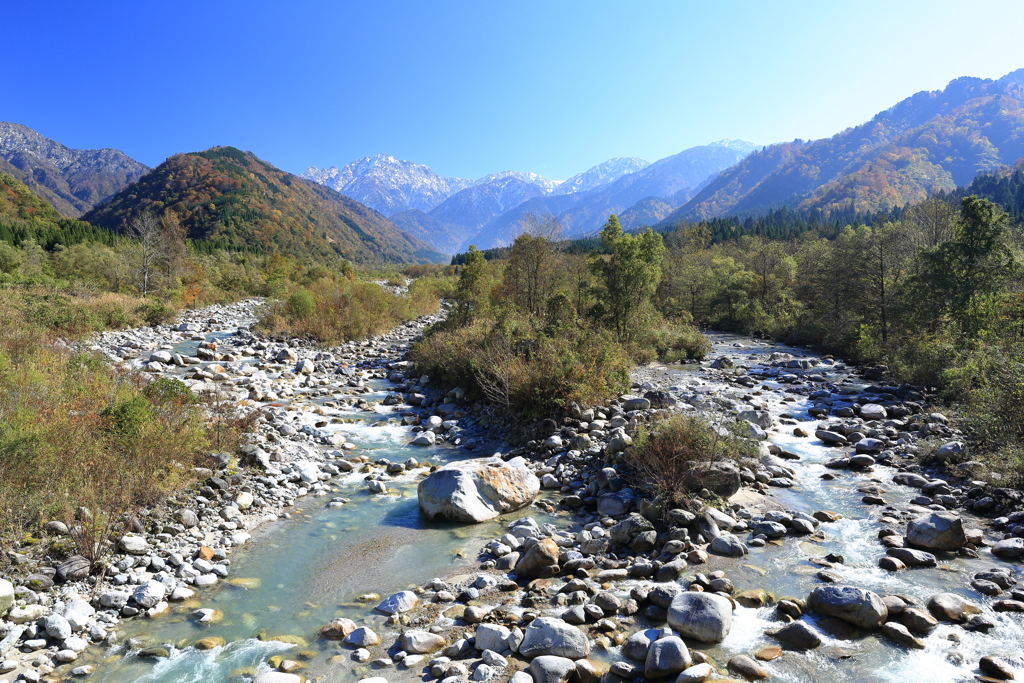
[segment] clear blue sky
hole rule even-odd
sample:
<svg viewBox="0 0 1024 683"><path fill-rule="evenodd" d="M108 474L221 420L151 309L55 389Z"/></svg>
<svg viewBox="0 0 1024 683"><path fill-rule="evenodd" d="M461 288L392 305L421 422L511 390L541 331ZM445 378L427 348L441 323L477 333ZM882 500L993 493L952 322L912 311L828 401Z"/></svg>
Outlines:
<svg viewBox="0 0 1024 683"><path fill-rule="evenodd" d="M4 8L0 36L4 62L0 119L22 123L74 148L115 147L152 166L171 154L225 144L249 150L285 170L300 172L310 165L328 166L381 152L427 164L443 175L475 177L506 168L562 179L613 156L638 156L651 161L726 136L759 143L824 137L859 123L917 91L940 88L959 75L995 78L1024 66L1024 3L1018 1L686 2L517 1L513 2L247 0L13 1Z"/></svg>

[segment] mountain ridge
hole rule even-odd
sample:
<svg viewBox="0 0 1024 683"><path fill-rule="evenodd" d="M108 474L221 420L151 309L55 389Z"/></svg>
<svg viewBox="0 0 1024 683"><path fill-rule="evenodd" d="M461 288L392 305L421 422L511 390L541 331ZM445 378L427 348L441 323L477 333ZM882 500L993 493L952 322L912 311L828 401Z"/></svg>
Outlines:
<svg viewBox="0 0 1024 683"><path fill-rule="evenodd" d="M40 134L27 126L10 122L0 122L0 170L18 179L36 194L47 201L65 217L76 218L148 171L149 167L132 159L119 150L108 148L93 150L74 149Z"/></svg>
<svg viewBox="0 0 1024 683"><path fill-rule="evenodd" d="M120 233L129 220L147 210L160 214L169 211L176 215L190 239L210 242L213 246L232 249L250 248L296 256L340 257L359 262L441 262L445 256L395 226L380 213L326 187L281 170L251 154L232 147L217 147L201 152L176 154L103 204L84 215L83 220Z"/></svg>
<svg viewBox="0 0 1024 683"><path fill-rule="evenodd" d="M923 199L931 193L968 184L978 174L1013 162L1024 154L1024 69L995 80L964 77L952 80L943 90L918 92L873 116L871 120L821 140L780 143L755 152L734 167L720 175L664 220L697 219L728 215L752 215L780 207L827 211L850 206L860 211L875 211Z"/></svg>

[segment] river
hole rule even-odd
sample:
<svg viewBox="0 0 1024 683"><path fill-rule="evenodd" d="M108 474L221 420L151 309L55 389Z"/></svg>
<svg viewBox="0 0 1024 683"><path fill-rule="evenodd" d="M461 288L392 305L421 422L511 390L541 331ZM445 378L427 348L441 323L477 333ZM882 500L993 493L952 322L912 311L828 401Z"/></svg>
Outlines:
<svg viewBox="0 0 1024 683"><path fill-rule="evenodd" d="M340 509L326 507L332 496L298 500L289 517L254 531L252 542L231 554L231 575L250 589L222 582L162 617L124 622L120 633L121 644L133 637L173 645L168 659L140 659L124 643L103 654L91 679L106 683L244 681L267 668L266 659L280 653L309 666L299 673L327 681L353 681L370 676L384 676L388 681L422 679L419 671L375 670L350 662L351 648L317 638L318 627L340 615L377 629L387 645L398 632L371 609L377 602L358 600L364 593L387 594L429 583L432 578L475 574L477 553L487 540L499 537L508 521L527 515L578 530L579 520L565 512L548 515L532 508L493 522L472 526L427 523L418 512L415 487L420 475L413 471L388 484L390 495L370 495L358 470L333 479L331 493L351 500ZM680 583L697 571L725 570L738 590L764 588L776 598L805 596L822 582L815 575L822 568L808 561L836 552L844 559L832 569L847 583L885 595L898 593L922 601L936 592L954 592L981 606L997 626L987 634L944 623L924 639L925 650L908 650L872 633L830 633L828 625L813 616L806 617L828 635L823 646L807 653L785 651L780 658L763 664L774 680L872 683L951 682L973 679L979 657L995 654L1019 664L1024 634L1021 615L992 612L989 599L970 589L971 574L996 565L1009 566L983 550L980 560L940 553L939 567L889 573L876 564L885 551L877 539L883 507L864 505L859 487L870 482L882 487L886 501L902 509L919 492L891 482L894 469L879 466L868 472L826 470L824 464L837 453L815 439L792 436L792 425L772 430L769 440L802 458L787 464L797 472L793 489L770 489L771 498L787 509L806 512L829 510L842 514L841 520L820 525L825 540L815 541L788 536L738 559L715 557L681 576ZM362 424L344 425L348 437L365 455L399 461L412 457L438 464L468 456L459 450L438 445L427 450L410 445L407 427L369 427L364 413L353 410L351 416ZM739 606L727 639L716 647L701 647L724 673L724 663L734 654L751 654L764 646L777 644L763 632L776 625L774 607L756 609ZM818 421L809 415L805 396L785 393L786 386L767 379L759 397L776 419L786 412L812 433ZM714 334L714 356L787 351L806 357L804 352L730 335ZM693 368L685 368L666 376L665 385L705 382ZM189 614L198 607L211 607L224 613L219 623L200 625ZM227 645L202 652L190 647L198 638L223 637ZM368 399L382 400L388 391L388 382L373 379ZM302 639L298 646L260 638L283 635ZM648 581L618 582L614 591L625 595L631 587ZM754 390L722 386L719 392L740 395ZM393 408L378 406L375 411L385 417ZM830 381L843 380L842 372L831 372ZM618 659L616 648L601 658ZM821 478L827 471L837 475L832 481ZM646 625L638 619L629 632Z"/></svg>

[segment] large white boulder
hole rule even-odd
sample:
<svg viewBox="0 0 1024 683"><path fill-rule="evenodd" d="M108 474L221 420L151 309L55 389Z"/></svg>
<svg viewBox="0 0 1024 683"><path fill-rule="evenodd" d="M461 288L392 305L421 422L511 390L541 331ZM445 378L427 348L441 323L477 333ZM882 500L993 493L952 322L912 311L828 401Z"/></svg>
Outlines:
<svg viewBox="0 0 1024 683"><path fill-rule="evenodd" d="M482 459L474 459L449 464L437 470L421 481L418 487L419 506L426 516L433 521L471 522L476 523L490 520L502 514L520 509L530 504L540 491L540 482L520 457L508 462L496 457Z"/></svg>

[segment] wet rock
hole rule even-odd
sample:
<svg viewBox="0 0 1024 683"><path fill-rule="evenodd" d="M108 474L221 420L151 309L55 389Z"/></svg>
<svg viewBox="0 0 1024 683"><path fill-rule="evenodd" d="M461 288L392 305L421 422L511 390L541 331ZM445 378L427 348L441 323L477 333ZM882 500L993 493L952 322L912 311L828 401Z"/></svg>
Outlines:
<svg viewBox="0 0 1024 683"><path fill-rule="evenodd" d="M567 658L575 660L587 657L590 651L589 641L582 631L560 619L541 617L530 622L524 630L524 639L519 649L519 653L526 658L530 658L548 655Z"/></svg>
<svg viewBox="0 0 1024 683"><path fill-rule="evenodd" d="M882 625L881 629L884 636L896 643L909 648L918 649L924 649L924 644L918 638L911 634L907 627L900 623L891 621Z"/></svg>
<svg viewBox="0 0 1024 683"><path fill-rule="evenodd" d="M521 459L505 462L498 458L485 458L452 463L435 471L419 483L417 494L420 508L428 518L434 521L482 522L529 505L540 491L540 482Z"/></svg>
<svg viewBox="0 0 1024 683"><path fill-rule="evenodd" d="M939 623L937 619L926 612L915 607L906 607L898 616L898 620L913 633L917 634L926 635L936 629Z"/></svg>
<svg viewBox="0 0 1024 683"><path fill-rule="evenodd" d="M992 603L992 609L996 612L1007 612L1020 613L1024 612L1024 601L1008 599L1001 600L997 600Z"/></svg>
<svg viewBox="0 0 1024 683"><path fill-rule="evenodd" d="M822 642L822 636L812 627L804 621L795 621L778 629L766 631L768 635L788 646L801 650L818 648Z"/></svg>
<svg viewBox="0 0 1024 683"><path fill-rule="evenodd" d="M817 613L838 618L860 627L871 629L880 627L887 619L887 609L879 596L873 592L850 586L833 585L817 587L811 591L808 601L808 606Z"/></svg>
<svg viewBox="0 0 1024 683"><path fill-rule="evenodd" d="M951 593L940 593L929 598L927 602L927 609L934 617L942 621L958 623L965 623L971 615L981 614L981 609L965 600L959 596Z"/></svg>
<svg viewBox="0 0 1024 683"><path fill-rule="evenodd" d="M892 557L884 556L879 559L878 564L881 569L894 572L907 569L907 565L899 559Z"/></svg>
<svg viewBox="0 0 1024 683"><path fill-rule="evenodd" d="M909 521L905 538L913 546L927 550L940 551L956 551L967 542L962 521L958 515L950 512L940 512L936 511Z"/></svg>
<svg viewBox="0 0 1024 683"><path fill-rule="evenodd" d="M732 606L729 600L721 596L712 594L686 591L675 596L668 610L668 623L682 636L706 643L717 643L723 641L731 628Z"/></svg>
<svg viewBox="0 0 1024 683"><path fill-rule="evenodd" d="M992 656L986 656L981 658L979 665L979 669L987 675L1002 680L1015 680L1015 675L1013 669L1005 661L998 657Z"/></svg>
<svg viewBox="0 0 1024 683"><path fill-rule="evenodd" d="M900 561L908 567L914 568L935 567L937 564L937 559L933 554L922 551L905 548L888 548L887 555Z"/></svg>
<svg viewBox="0 0 1024 683"><path fill-rule="evenodd" d="M319 632L321 637L329 639L343 639L350 634L357 628L355 623L351 619L343 618L336 618L331 621L322 627Z"/></svg>
<svg viewBox="0 0 1024 683"><path fill-rule="evenodd" d="M751 589L742 591L734 596L736 601L740 604L746 607L759 608L764 606L770 602L771 598L765 590L761 589Z"/></svg>
<svg viewBox="0 0 1024 683"><path fill-rule="evenodd" d="M847 441L846 437L839 433L827 430L817 430L815 433L815 437L827 444L832 445L841 445L846 443Z"/></svg>
<svg viewBox="0 0 1024 683"><path fill-rule="evenodd" d="M746 655L737 655L730 659L727 665L729 670L751 680L756 679L762 679L770 677L766 669L752 658Z"/></svg>

